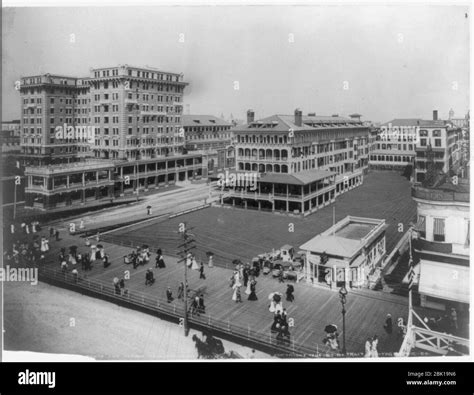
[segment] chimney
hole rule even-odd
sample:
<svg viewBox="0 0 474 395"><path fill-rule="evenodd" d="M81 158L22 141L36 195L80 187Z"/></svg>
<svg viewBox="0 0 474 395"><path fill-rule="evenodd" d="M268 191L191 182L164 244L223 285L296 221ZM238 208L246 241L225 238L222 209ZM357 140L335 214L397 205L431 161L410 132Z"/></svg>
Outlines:
<svg viewBox="0 0 474 395"><path fill-rule="evenodd" d="M436 121L438 120L438 112L437 110L433 110L433 120Z"/></svg>
<svg viewBox="0 0 474 395"><path fill-rule="evenodd" d="M302 126L302 111L299 109L295 109L294 115L295 117L295 122L294 122L296 126Z"/></svg>
<svg viewBox="0 0 474 395"><path fill-rule="evenodd" d="M253 123L255 119L255 114L253 110L249 109L247 112L247 124Z"/></svg>

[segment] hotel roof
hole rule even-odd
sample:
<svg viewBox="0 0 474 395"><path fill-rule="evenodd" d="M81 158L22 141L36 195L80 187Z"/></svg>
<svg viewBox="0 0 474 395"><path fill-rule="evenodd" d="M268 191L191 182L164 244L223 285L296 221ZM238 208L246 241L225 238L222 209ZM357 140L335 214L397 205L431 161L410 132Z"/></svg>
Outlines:
<svg viewBox="0 0 474 395"><path fill-rule="evenodd" d="M194 115L182 115L182 127L205 126L203 127L210 126L233 126L230 123L220 118L216 117L212 115Z"/></svg>
<svg viewBox="0 0 474 395"><path fill-rule="evenodd" d="M297 126L295 123L295 119L294 115L286 115L276 114L244 125L238 126L232 130L234 131L241 132L264 131L287 132L291 129L294 131L306 131L318 129L346 128L361 127L365 127L362 122L353 119L337 116L302 116L302 126Z"/></svg>
<svg viewBox="0 0 474 395"><path fill-rule="evenodd" d="M394 119L384 123L380 125L383 126L389 126L390 123L393 126L401 127L402 126L417 126L419 122L423 120L419 118L408 118L406 119Z"/></svg>
<svg viewBox="0 0 474 395"><path fill-rule="evenodd" d="M295 173L267 173L261 176L259 179L260 182L265 182L279 184L302 185L306 185L323 179L327 177L332 176L336 174L335 172L316 169L308 170Z"/></svg>

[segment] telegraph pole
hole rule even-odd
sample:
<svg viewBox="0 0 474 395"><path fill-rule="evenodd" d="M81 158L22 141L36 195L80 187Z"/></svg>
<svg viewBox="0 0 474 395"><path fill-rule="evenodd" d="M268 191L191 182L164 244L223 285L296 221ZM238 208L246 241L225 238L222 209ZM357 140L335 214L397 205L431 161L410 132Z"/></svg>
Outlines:
<svg viewBox="0 0 474 395"><path fill-rule="evenodd" d="M188 233L188 230L192 230L194 228L187 228L187 223L180 223L178 233L182 234L183 242L184 243L178 246L181 258L178 263L184 262L184 317L183 321L184 331L185 336L188 336L189 331L188 320L188 296L187 273L187 257L190 251L196 247L194 244L196 240L193 239L194 235Z"/></svg>

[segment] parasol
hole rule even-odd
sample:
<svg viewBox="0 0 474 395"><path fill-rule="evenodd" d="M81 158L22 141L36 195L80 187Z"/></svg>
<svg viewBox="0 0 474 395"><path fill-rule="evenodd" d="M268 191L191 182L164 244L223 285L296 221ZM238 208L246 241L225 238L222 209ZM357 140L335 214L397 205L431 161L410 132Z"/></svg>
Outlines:
<svg viewBox="0 0 474 395"><path fill-rule="evenodd" d="M278 303L279 302L281 301L282 294L279 292L274 292L270 294L268 298L269 300L273 300Z"/></svg>
<svg viewBox="0 0 474 395"><path fill-rule="evenodd" d="M330 325L327 325L324 329L325 332L329 334L331 334L337 331L337 326L333 324L328 324Z"/></svg>

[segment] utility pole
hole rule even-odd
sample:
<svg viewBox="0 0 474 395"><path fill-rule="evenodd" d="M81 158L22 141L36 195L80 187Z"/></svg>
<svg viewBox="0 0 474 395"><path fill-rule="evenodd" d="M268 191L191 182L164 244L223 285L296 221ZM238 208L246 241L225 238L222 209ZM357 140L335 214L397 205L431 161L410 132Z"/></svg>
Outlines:
<svg viewBox="0 0 474 395"><path fill-rule="evenodd" d="M190 251L196 247L194 244L196 240L193 239L194 235L188 233L188 230L192 230L194 228L187 228L187 223L180 223L178 233L182 234L183 242L184 243L178 246L181 258L178 263L184 262L184 318L183 323L185 336L188 336L189 331L188 320L188 295L187 272L187 257Z"/></svg>

